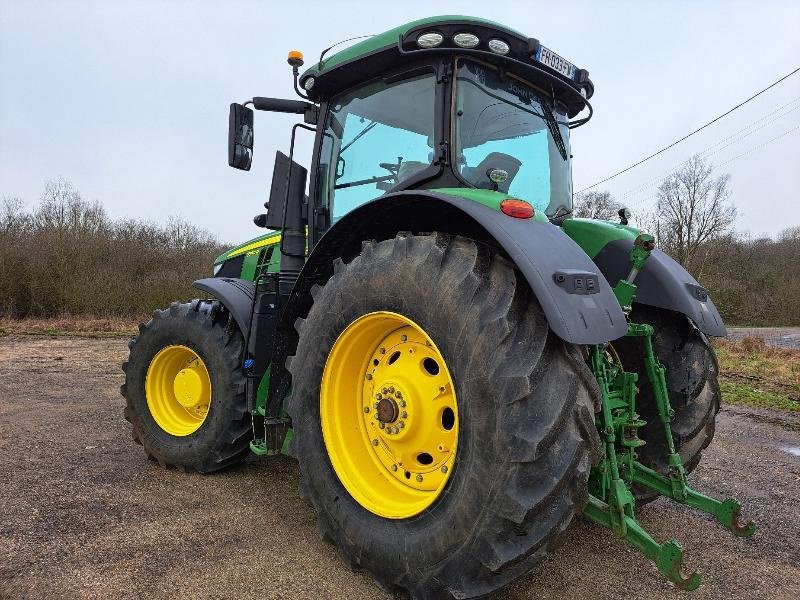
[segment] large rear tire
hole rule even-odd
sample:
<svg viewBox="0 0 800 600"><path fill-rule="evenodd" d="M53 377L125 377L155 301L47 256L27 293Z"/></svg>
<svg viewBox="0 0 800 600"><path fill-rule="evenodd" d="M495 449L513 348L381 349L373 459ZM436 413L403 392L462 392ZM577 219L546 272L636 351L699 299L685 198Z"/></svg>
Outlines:
<svg viewBox="0 0 800 600"><path fill-rule="evenodd" d="M125 417L132 425L134 440L143 446L148 456L161 464L206 473L216 471L240 462L247 454L252 436L251 419L246 408L245 381L241 366L243 340L239 329L219 302L197 300L184 304L173 303L168 310L157 310L147 325L140 325L140 334L129 343L130 353L128 361L122 365L126 377L120 391L126 400Z"/></svg>
<svg viewBox="0 0 800 600"><path fill-rule="evenodd" d="M386 241L364 243L361 254L348 263L335 262L334 274L323 288L316 288L308 317L296 323L299 339L296 355L289 362L293 391L286 405L295 430L290 449L301 467L300 493L316 508L320 533L337 545L349 565L369 571L384 590L408 592L413 598L472 598L492 593L527 572L560 542L567 527L587 502L587 481L592 462L599 458L599 442L593 416L598 389L579 352L553 335L534 296L508 260L465 238L403 235ZM425 398L410 371L394 371L406 401L407 422L400 428L395 405L386 402L392 386L381 387L381 377L392 377L392 356L399 366L406 359L422 379L445 371L453 385L453 393L446 392L453 419L426 425L419 414L442 415L427 409L425 403L438 401L436 390L447 389L447 379L436 380ZM395 471L384 461L396 438L427 439L428 428L441 426L443 434L455 428L458 437L446 457L435 454L410 468L408 461ZM425 356L443 364L426 369L421 353L410 358L415 340ZM399 491L395 496L384 496L379 488L385 484ZM396 320L395 328L382 326L382 320ZM439 478L423 493L429 476ZM424 471L430 457L435 470ZM346 443L330 441L339 435ZM328 383L342 377L339 386Z"/></svg>
<svg viewBox="0 0 800 600"><path fill-rule="evenodd" d="M675 412L671 425L674 442L688 473L694 470L701 460L702 451L711 444L715 431L715 419L720 407L719 368L715 353L708 340L684 315L646 306L636 305L631 315L631 322L651 324L654 328L653 343L655 354L666 369L666 381L671 404ZM639 373L639 393L636 409L648 424L640 430L640 437L647 443L636 451L640 461L662 473L668 473L667 450L663 427L659 418L654 397L644 369L642 344L637 338L622 338L613 343L626 370ZM654 496L640 491L640 499L649 500Z"/></svg>

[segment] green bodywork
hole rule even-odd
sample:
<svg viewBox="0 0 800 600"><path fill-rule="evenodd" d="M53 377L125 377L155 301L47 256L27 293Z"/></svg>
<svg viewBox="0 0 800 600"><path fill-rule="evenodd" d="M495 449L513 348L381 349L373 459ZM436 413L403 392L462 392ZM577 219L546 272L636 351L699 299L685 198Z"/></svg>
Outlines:
<svg viewBox="0 0 800 600"><path fill-rule="evenodd" d="M562 227L565 232L570 237L583 249L590 258L594 258L606 244L618 240L634 240L641 232L636 228L607 221L579 218L572 218L564 221Z"/></svg>

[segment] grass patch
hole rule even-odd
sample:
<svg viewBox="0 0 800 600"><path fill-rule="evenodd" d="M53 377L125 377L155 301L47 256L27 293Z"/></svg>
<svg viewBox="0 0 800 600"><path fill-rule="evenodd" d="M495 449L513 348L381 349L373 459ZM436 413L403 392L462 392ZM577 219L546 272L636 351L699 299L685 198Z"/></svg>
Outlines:
<svg viewBox="0 0 800 600"><path fill-rule="evenodd" d="M800 350L767 347L760 338L745 338L738 342L720 341L714 344L720 364L720 384L723 402L734 404L800 412Z"/></svg>

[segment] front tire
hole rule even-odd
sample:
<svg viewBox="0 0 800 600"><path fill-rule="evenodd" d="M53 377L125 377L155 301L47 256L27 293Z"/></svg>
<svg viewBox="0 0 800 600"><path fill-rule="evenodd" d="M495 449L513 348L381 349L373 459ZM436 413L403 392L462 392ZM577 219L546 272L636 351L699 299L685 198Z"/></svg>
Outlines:
<svg viewBox="0 0 800 600"><path fill-rule="evenodd" d="M216 471L240 462L247 454L252 436L251 419L246 408L245 379L241 367L243 340L240 332L227 311L217 301L195 301L183 304L174 303L168 310L157 310L149 323L140 326L140 334L129 343L130 353L128 361L122 365L126 377L120 391L126 400L125 417L132 425L134 440L143 446L147 455L165 467L171 466L206 473Z"/></svg>
<svg viewBox="0 0 800 600"><path fill-rule="evenodd" d="M578 351L553 335L533 294L508 260L467 239L434 235L408 236L364 244L361 254L348 263L335 262L334 274L324 287L314 289L314 303L306 319L297 321L299 340L296 355L288 361L294 390L286 405L295 430L290 452L298 458L301 470L300 494L315 506L320 533L337 545L351 567L367 569L385 590L407 592L414 598L470 598L490 594L528 571L559 543L568 525L587 503L587 481L592 461L598 459L599 443L592 413L598 390ZM369 429L369 402L383 391L378 377L394 352L380 353L381 343L393 334L384 328L359 359L350 351L346 365L340 365L339 341L351 339L346 332L380 314L400 316L395 333L419 331L420 349L429 341L453 382L454 422L458 432L451 463L437 455L449 472L442 486L430 485L428 501L411 506L418 494L410 494L404 511L388 505L382 511L380 492L365 502L355 480L367 478L404 479L379 460L353 459L348 467L330 453L376 441L382 449L386 440L376 428ZM336 403L351 407L338 421L348 432L348 444L329 443L331 414L321 415L321 403L330 408ZM358 372L357 384L339 386L332 401L326 381L331 372L349 373ZM432 400L413 397L418 392L404 392L409 410ZM407 478L413 484L421 467ZM362 425L354 415L367 416ZM406 431L414 426L409 415Z"/></svg>

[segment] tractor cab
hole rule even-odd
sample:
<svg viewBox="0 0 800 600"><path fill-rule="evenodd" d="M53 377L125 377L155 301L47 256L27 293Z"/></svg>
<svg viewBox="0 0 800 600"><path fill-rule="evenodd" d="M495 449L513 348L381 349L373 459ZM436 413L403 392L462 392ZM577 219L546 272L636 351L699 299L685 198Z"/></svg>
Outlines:
<svg viewBox="0 0 800 600"><path fill-rule="evenodd" d="M433 64L373 80L336 96L329 102L318 165L317 194L318 210L330 211L334 222L344 214L384 193L409 189L472 188L503 192L526 200L550 217L568 212L571 208L571 184L568 118L565 111L532 84L503 71L490 63L467 57L445 56ZM447 101L439 104L443 112L437 112L437 72L450 69L454 70Z"/></svg>
<svg viewBox="0 0 800 600"><path fill-rule="evenodd" d="M350 211L384 194L410 190L465 189L489 190L521 199L551 219L571 213L572 195L569 130L588 121L592 113L588 101L594 90L586 70L578 68L538 42L498 23L466 17L439 17L413 22L367 39L328 57L324 55L300 76L301 54L293 53L289 60L295 71L295 89L308 103L254 97L254 108L305 114L317 136L311 168L308 203L310 243L315 244L329 227ZM252 153L252 113L243 105L233 104L232 108L230 166L249 170ZM235 151L239 124L244 123L244 133L238 136L248 147L240 152L247 160L237 162ZM275 219L261 218L261 224L276 223ZM270 201L273 213L282 211ZM575 119L585 109L586 117Z"/></svg>

